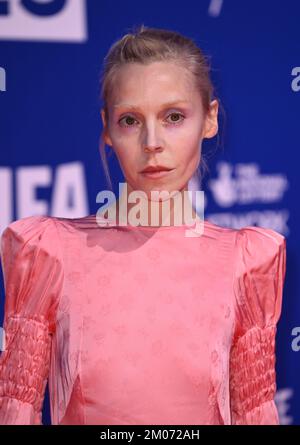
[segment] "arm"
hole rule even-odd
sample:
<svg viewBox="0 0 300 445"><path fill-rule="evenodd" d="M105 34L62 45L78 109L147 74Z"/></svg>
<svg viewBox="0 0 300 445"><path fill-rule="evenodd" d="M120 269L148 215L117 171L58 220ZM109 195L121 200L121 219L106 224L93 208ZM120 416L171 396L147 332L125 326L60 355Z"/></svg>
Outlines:
<svg viewBox="0 0 300 445"><path fill-rule="evenodd" d="M275 353L275 341L278 321L281 313L282 297L286 266L286 240L282 235L270 229L249 226L238 231L236 241L237 254L236 273L234 288L236 303L236 323L230 355L230 382L231 412L232 424L253 425L279 424L279 418L274 398L276 392Z"/></svg>
<svg viewBox="0 0 300 445"><path fill-rule="evenodd" d="M60 292L63 280L63 273L55 222L50 217L38 216L31 216L13 222L3 231L1 239L1 260L4 278L5 294L5 306L3 327L5 335L5 348L0 357L0 424L42 424L42 408L45 390L50 366L51 344L52 335L55 329L55 317Z"/></svg>

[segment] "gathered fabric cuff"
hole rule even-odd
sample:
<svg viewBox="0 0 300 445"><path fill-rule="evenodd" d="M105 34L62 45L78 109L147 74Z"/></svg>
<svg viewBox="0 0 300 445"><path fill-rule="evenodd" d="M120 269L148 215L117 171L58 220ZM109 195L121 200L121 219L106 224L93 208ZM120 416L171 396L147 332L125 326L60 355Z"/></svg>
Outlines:
<svg viewBox="0 0 300 445"><path fill-rule="evenodd" d="M40 424L43 401L49 370L49 364L51 344L51 336L49 333L48 321L42 316L38 316L31 318L24 317L18 315L7 317L4 325L5 339L5 348L0 357L0 424L10 424L19 423Z"/></svg>
<svg viewBox="0 0 300 445"><path fill-rule="evenodd" d="M276 392L275 353L275 345L276 325L272 325L264 328L260 328L256 326L250 329L243 335L235 341L231 351L230 366L230 399L232 424L279 424L279 419L277 409L274 401L274 397Z"/></svg>

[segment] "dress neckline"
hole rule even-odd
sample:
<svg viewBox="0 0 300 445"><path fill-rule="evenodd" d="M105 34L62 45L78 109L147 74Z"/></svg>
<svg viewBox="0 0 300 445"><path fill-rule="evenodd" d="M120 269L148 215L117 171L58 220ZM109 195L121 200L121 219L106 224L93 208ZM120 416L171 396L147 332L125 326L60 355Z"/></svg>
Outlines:
<svg viewBox="0 0 300 445"><path fill-rule="evenodd" d="M108 227L125 229L134 230L146 230L155 231L160 230L158 231L165 230L185 230L189 229L192 230L198 227L196 225L205 224L205 220L200 218L200 217L195 221L191 224L168 225L152 226L148 226L136 225L138 226L128 224L122 225L117 224L115 221L109 220L98 215L94 214L95 219L97 224L99 224L99 227L104 227L104 228ZM98 223L103 221L103 225Z"/></svg>

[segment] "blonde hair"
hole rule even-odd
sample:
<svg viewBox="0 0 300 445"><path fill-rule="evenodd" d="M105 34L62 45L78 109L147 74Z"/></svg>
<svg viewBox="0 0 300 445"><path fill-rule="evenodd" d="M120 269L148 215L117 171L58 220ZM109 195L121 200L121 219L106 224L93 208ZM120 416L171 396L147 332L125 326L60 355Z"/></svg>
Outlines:
<svg viewBox="0 0 300 445"><path fill-rule="evenodd" d="M134 63L147 64L158 61L174 61L185 68L194 75L194 78L201 95L202 104L205 114L209 111L210 103L215 97L213 85L210 78L209 72L211 68L207 58L193 40L177 32L170 30L146 27L142 24L135 29L130 33L126 34L112 45L104 59L103 69L101 75L101 98L105 115L106 123L109 119L107 103L113 88L115 78L119 68L128 63ZM106 178L109 187L112 191L112 186L105 149L104 131L102 131L100 137L99 149ZM196 173L201 184L205 171L208 171L208 166L202 154L200 164L200 172L198 167Z"/></svg>

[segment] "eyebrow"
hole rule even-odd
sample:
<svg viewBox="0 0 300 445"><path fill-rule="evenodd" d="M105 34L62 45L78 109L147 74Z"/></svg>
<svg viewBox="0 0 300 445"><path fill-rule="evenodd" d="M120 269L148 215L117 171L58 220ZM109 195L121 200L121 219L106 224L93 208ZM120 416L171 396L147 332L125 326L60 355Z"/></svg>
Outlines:
<svg viewBox="0 0 300 445"><path fill-rule="evenodd" d="M175 100L164 104L162 104L162 107L168 107L180 104L180 103L185 104L189 103L189 101L185 100ZM141 109L137 106L132 105L130 104L124 103L121 103L114 105L114 108L124 107L129 108L133 110L139 110Z"/></svg>

